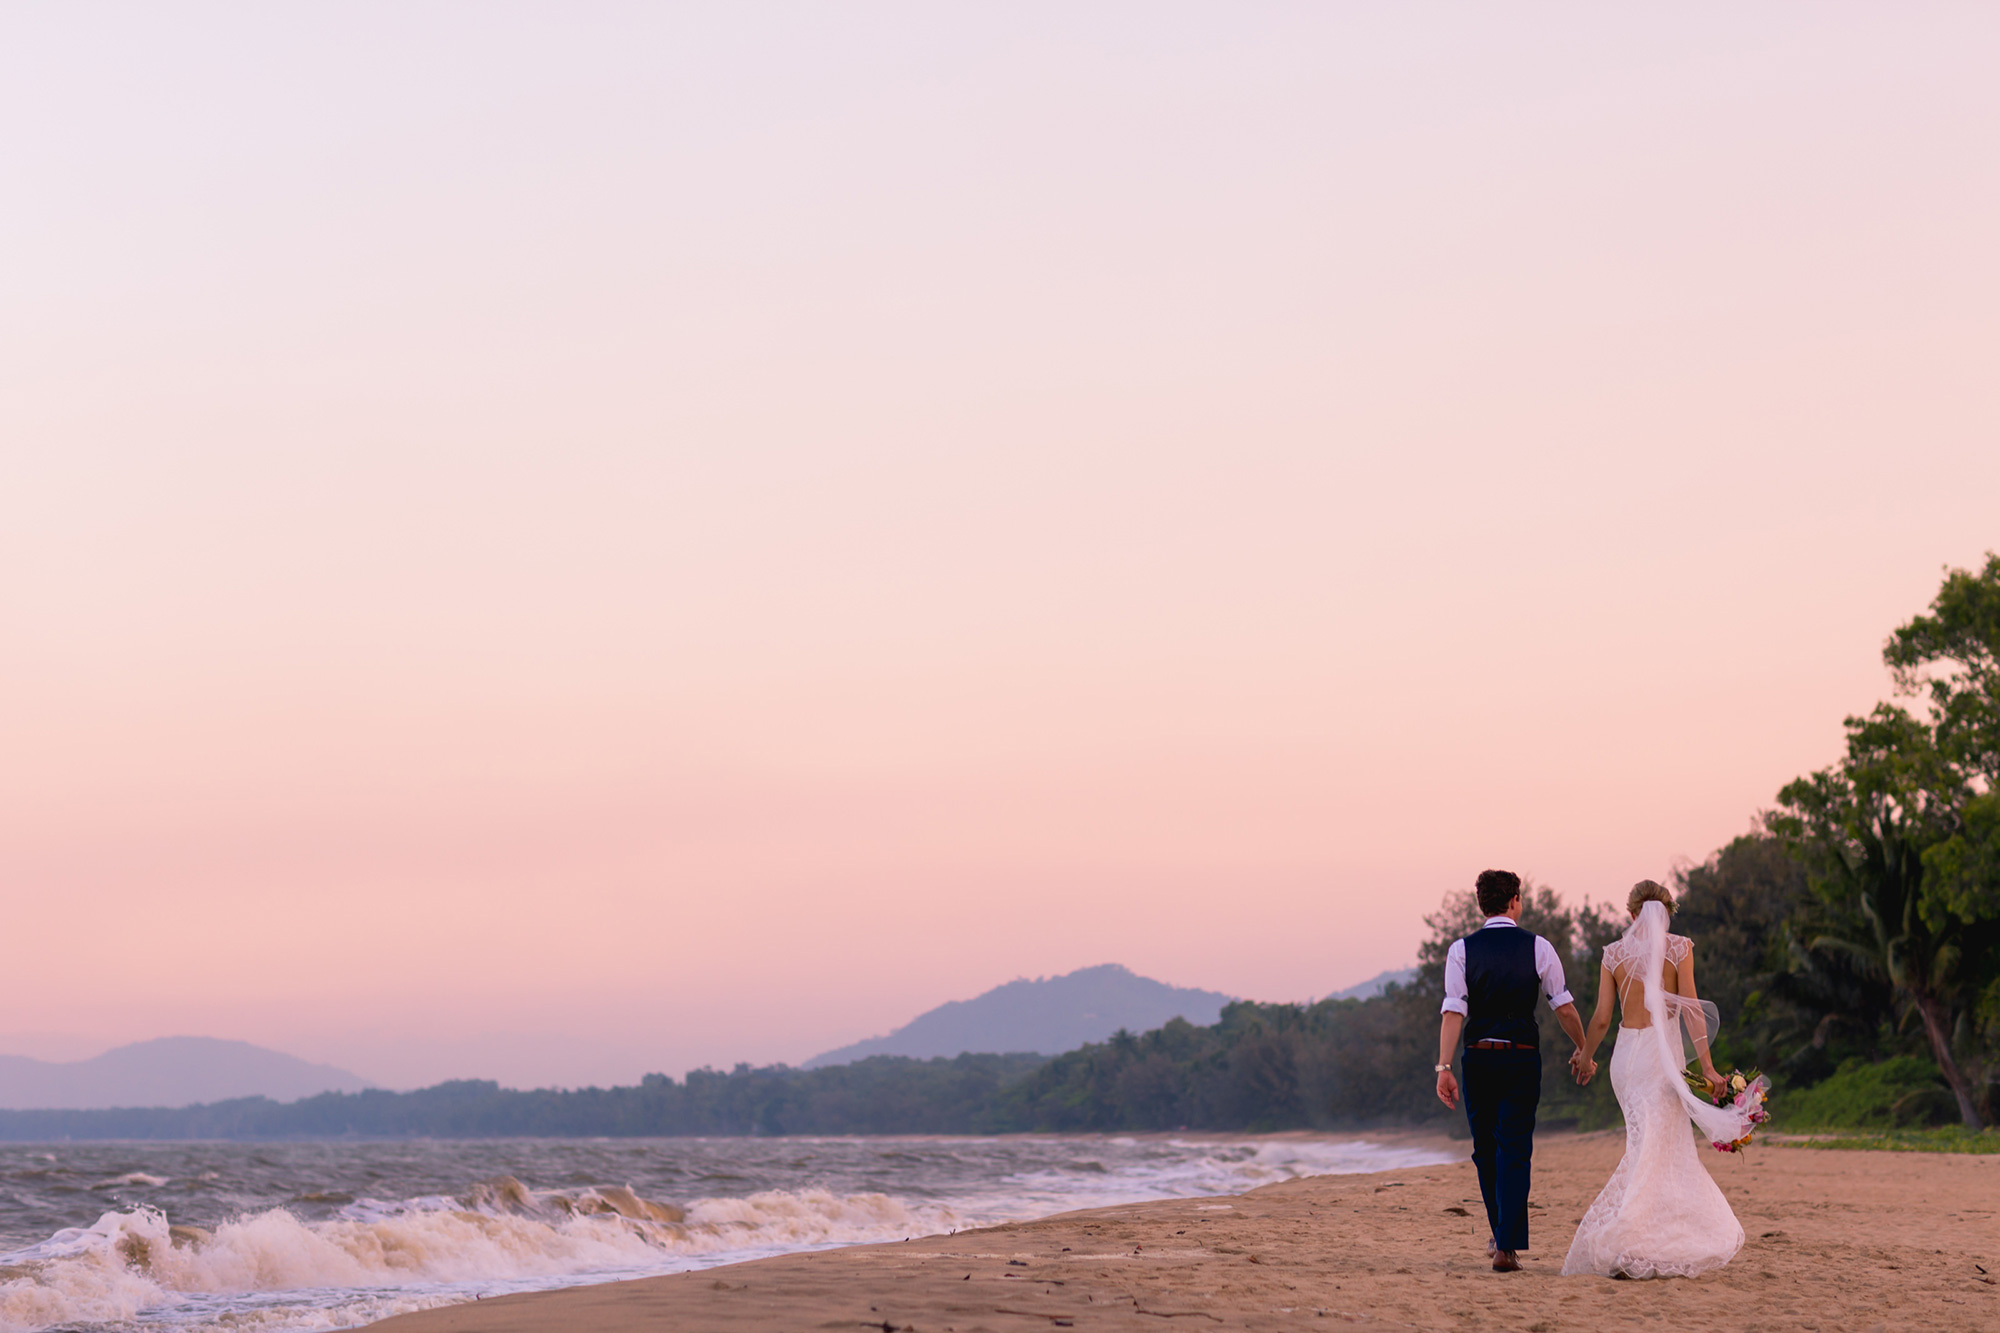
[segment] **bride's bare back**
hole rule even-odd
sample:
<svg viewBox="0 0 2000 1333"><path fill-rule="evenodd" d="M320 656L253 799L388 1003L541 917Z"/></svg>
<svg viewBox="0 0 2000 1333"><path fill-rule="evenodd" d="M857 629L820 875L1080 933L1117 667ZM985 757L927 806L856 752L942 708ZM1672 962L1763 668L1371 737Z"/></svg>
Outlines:
<svg viewBox="0 0 2000 1333"><path fill-rule="evenodd" d="M1640 973L1644 960L1636 956L1621 938L1606 946L1601 964L1611 984L1600 983L1600 1008L1607 1020L1611 994L1618 997L1621 1027L1636 1030L1649 1028L1652 1024L1644 996L1643 978ZM1666 994L1693 1000L1698 998L1694 984L1691 939L1669 934L1660 983Z"/></svg>
<svg viewBox="0 0 2000 1333"><path fill-rule="evenodd" d="M1563 1273L1641 1277L1698 1275L1726 1263L1743 1243L1743 1230L1696 1154L1680 1071L1682 1024L1715 1088L1722 1085L1707 1056L1708 1022L1696 1005L1691 940L1667 933L1659 981L1663 995L1647 1002L1648 940L1628 935L1610 943L1603 952L1598 1011L1587 1034L1593 1044L1609 1027L1615 995L1624 1030L1611 1056L1612 1083L1627 1130L1626 1152L1613 1176L1579 1224ZM1650 950L1661 949L1661 934L1650 935Z"/></svg>
<svg viewBox="0 0 2000 1333"><path fill-rule="evenodd" d="M1596 1010L1579 1055L1587 1077L1598 1044L1610 1031L1615 995L1625 1023L1611 1055L1611 1083L1626 1125L1626 1152L1613 1176L1580 1222L1563 1273L1639 1277L1699 1275L1727 1263L1743 1243L1744 1233L1716 1184L1698 1158L1690 1129L1697 1126L1716 1144L1737 1140L1749 1122L1746 1110L1720 1105L1727 1086L1708 1055L1715 1019L1700 1003L1694 983L1691 940L1667 930L1672 895L1654 881L1641 881L1628 900L1633 926L1604 948ZM1687 1086L1682 1037L1698 1059L1715 1105ZM1653 960L1660 959L1661 971L1654 989Z"/></svg>

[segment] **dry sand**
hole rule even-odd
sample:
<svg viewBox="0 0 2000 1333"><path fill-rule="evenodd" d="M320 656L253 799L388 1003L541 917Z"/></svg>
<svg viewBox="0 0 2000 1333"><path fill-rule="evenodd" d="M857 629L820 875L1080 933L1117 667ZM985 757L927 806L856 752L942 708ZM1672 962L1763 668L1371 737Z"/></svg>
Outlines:
<svg viewBox="0 0 2000 1333"><path fill-rule="evenodd" d="M1470 1164L1291 1181L1228 1199L1169 1201L1087 1211L949 1236L768 1259L673 1276L489 1300L389 1319L377 1333L510 1333L558 1329L597 1333L790 1333L839 1329L916 1330L920 1333L1013 1333L1018 1330L1322 1329L1340 1321L1396 1329L1568 1331L1624 1328L1728 1330L2000 1330L2000 1240L2000 1157L1832 1151L1758 1144L1741 1157L1703 1154L1749 1234L1744 1251L1721 1272L1696 1280L1624 1281L1558 1275L1575 1224L1618 1159L1623 1132L1546 1138L1537 1146L1533 1242L1521 1274L1491 1273Z"/></svg>

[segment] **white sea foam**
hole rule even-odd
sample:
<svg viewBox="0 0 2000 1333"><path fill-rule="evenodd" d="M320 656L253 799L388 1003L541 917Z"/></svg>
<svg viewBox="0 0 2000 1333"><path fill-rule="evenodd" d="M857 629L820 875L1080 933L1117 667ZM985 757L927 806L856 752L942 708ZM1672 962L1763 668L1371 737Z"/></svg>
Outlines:
<svg viewBox="0 0 2000 1333"><path fill-rule="evenodd" d="M172 1224L160 1207L128 1200L138 1190L150 1197L171 1178L133 1170L111 1182L126 1193L127 1206L0 1258L0 1333L81 1327L274 1332L350 1327L397 1313L492 1294L675 1271L772 1253L901 1238L1073 1209L1159 1198L1227 1194L1305 1175L1395 1169L1445 1160L1426 1150L1327 1140L1076 1139L1034 1141L905 1141L906 1151L885 1143L837 1146L897 1162L908 1190L900 1196L802 1186L671 1204L623 1187L536 1190L507 1175L482 1181L457 1197L361 1198L310 1220L282 1206L249 1210L208 1230ZM958 1163L961 1174L943 1191L926 1185L941 1160ZM837 1145L800 1143L800 1161ZM968 1159L992 1164L993 1174L961 1172Z"/></svg>
<svg viewBox="0 0 2000 1333"><path fill-rule="evenodd" d="M960 1224L948 1206L910 1207L880 1194L837 1195L827 1191L769 1192L736 1199L702 1199L683 1209L640 1198L628 1189L534 1192L505 1177L477 1188L467 1200L359 1201L328 1221L304 1222L285 1209L271 1209L227 1222L211 1232L170 1226L165 1213L148 1206L106 1213L91 1227L66 1229L46 1241L0 1258L0 1329L10 1333L75 1323L123 1323L192 1294L379 1291L384 1288L429 1288L437 1301L461 1297L453 1289L476 1283L480 1291L549 1285L548 1279L670 1271L716 1255L728 1257L928 1234Z"/></svg>
<svg viewBox="0 0 2000 1333"><path fill-rule="evenodd" d="M1141 1160L1120 1162L1113 1171L1086 1155L1059 1166L1012 1174L997 1182L993 1189L966 1196L961 1205L978 1212L1022 1216L1019 1209L1032 1205L1034 1214L1152 1199L1231 1194L1305 1176L1391 1170L1447 1161L1431 1149L1389 1146L1362 1141L1300 1139L1227 1140L1171 1139L1161 1145L1169 1150ZM1109 1140L1110 1145L1129 1149L1141 1146L1134 1140Z"/></svg>

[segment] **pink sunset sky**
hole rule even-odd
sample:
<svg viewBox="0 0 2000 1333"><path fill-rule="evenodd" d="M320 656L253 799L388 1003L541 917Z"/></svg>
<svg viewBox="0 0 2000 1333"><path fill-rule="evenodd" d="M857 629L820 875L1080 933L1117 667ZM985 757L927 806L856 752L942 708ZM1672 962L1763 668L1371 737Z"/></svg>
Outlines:
<svg viewBox="0 0 2000 1333"><path fill-rule="evenodd" d="M1412 960L1424 914L1490 864L1599 901L1745 832L1782 783L1836 757L1841 719L1889 693L1879 645L1957 567L2000 547L2000 11L1977 5L255 5L13 6L0 25L0 845L0 1051L67 1059L170 1033L245 1038L405 1087L456 1075L568 1084L809 1056L1009 980L1113 960L1160 979L1274 1001L1321 995Z"/></svg>

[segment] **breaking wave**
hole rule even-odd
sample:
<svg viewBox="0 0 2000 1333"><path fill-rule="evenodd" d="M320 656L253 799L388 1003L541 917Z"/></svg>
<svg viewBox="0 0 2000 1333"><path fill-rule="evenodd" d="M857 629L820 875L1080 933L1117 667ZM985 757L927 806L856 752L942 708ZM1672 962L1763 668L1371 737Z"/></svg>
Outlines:
<svg viewBox="0 0 2000 1333"><path fill-rule="evenodd" d="M1396 1169L1448 1160L1426 1147L1304 1137L1034 1136L990 1138L442 1141L274 1145L49 1145L55 1151L0 1150L0 1220L22 1248L0 1255L0 1333L87 1329L94 1333L280 1333L355 1327L393 1314L500 1294L683 1271L770 1254L918 1236L1084 1208L1172 1197L1231 1195L1268 1183L1319 1174Z"/></svg>
<svg viewBox="0 0 2000 1333"><path fill-rule="evenodd" d="M717 1255L750 1255L934 1233L960 1224L956 1212L943 1205L910 1207L884 1195L775 1191L738 1198L703 1199L682 1207L641 1197L628 1188L600 1187L571 1193L532 1190L510 1176L476 1184L465 1196L387 1202L361 1199L328 1220L305 1222L281 1207L247 1215L209 1230L172 1225L160 1209L144 1205L105 1214L90 1227L65 1229L40 1244L0 1257L0 1330L11 1333L77 1324L123 1326L166 1306L257 1294L257 1309L230 1300L231 1327L335 1327L502 1290L542 1288L572 1280L676 1271Z"/></svg>

